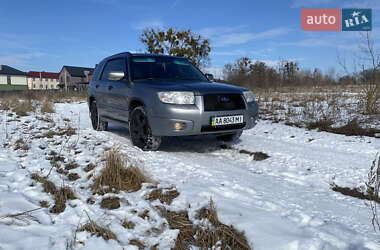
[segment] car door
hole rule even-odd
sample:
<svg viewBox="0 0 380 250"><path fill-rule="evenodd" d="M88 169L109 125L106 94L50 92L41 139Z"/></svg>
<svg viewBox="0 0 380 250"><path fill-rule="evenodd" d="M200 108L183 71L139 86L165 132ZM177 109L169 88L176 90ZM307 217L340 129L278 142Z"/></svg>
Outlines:
<svg viewBox="0 0 380 250"><path fill-rule="evenodd" d="M109 72L123 72L126 76L126 60L124 56L119 58L112 58L107 62L103 71L101 79L105 83L106 87L105 104L109 112L106 116L110 118L123 121L124 115L125 115L123 111L127 108L122 106L123 100L123 96L126 95L127 89L128 91L127 84L125 78L117 81L109 79Z"/></svg>
<svg viewBox="0 0 380 250"><path fill-rule="evenodd" d="M117 61L118 65L119 64L118 68L123 70L124 74L124 78L118 81L111 81L109 90L112 97L112 109L115 114L115 118L121 121L128 122L128 109L127 105L128 101L128 97L131 90L131 86L129 82L129 74L127 64L127 58L123 58ZM118 71L120 70L115 70Z"/></svg>
<svg viewBox="0 0 380 250"><path fill-rule="evenodd" d="M99 64L95 70L91 83L91 88L93 88L94 94L97 104L99 115L103 116L107 114L108 114L109 110L107 110L107 106L105 102L106 95L108 94L106 90L106 83L100 79L100 73L103 68L104 64L103 62L103 64Z"/></svg>

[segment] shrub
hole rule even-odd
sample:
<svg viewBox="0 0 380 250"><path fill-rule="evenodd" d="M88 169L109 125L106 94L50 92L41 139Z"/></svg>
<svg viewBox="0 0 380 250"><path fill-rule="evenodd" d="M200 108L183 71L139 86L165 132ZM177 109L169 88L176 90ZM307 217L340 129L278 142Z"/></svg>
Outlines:
<svg viewBox="0 0 380 250"><path fill-rule="evenodd" d="M34 112L35 110L35 108L32 102L33 101L25 100L23 101L19 101L16 105L13 110L18 116L27 116L29 112Z"/></svg>
<svg viewBox="0 0 380 250"><path fill-rule="evenodd" d="M48 113L55 113L55 111L54 104L50 101L49 101L46 99L43 103L41 107L41 113L45 114Z"/></svg>
<svg viewBox="0 0 380 250"><path fill-rule="evenodd" d="M96 193L102 194L110 192L129 191L133 192L141 189L143 183L151 181L143 173L138 167L132 166L126 167L127 163L125 159L121 153L116 149L111 149L106 155L105 162L105 166L98 177L96 177L92 186L92 190Z"/></svg>

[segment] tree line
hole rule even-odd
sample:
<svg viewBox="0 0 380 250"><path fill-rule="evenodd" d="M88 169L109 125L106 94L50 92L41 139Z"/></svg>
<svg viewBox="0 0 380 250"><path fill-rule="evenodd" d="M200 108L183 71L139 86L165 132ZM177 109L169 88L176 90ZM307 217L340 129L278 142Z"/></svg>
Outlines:
<svg viewBox="0 0 380 250"><path fill-rule="evenodd" d="M269 65L261 61L255 61L247 57L241 57L233 63L226 64L223 69L223 78L218 80L250 88L267 88L289 86L311 86L345 84L370 84L378 86L378 79L380 79L379 62L371 67L362 68L362 71L350 73L346 71L346 75L337 78L335 70L331 68L324 72L317 68L311 69L302 69L298 61L288 60L281 60L275 65ZM210 40L188 29L169 28L165 30L157 28L146 28L140 36L140 41L145 45L147 52L155 54L165 54L185 57L198 67L205 67L209 65L209 55L211 51ZM378 92L379 88L375 90Z"/></svg>
<svg viewBox="0 0 380 250"><path fill-rule="evenodd" d="M346 75L342 77L336 77L336 71L332 68L328 69L327 73L323 73L320 69L316 68L312 70L308 69L301 69L299 62L288 60L279 60L276 65L269 65L261 61L254 61L247 57L241 57L232 64L226 64L223 69L223 80L230 83L250 88L258 87L261 88L267 88L287 86L315 86L322 85L345 84L351 84L359 82L358 78L352 75Z"/></svg>

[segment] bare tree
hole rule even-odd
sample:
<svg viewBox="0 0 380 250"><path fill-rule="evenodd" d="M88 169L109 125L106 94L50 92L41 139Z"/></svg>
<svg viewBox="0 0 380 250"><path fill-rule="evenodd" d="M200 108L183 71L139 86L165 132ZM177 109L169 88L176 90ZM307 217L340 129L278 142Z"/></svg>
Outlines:
<svg viewBox="0 0 380 250"><path fill-rule="evenodd" d="M342 82L351 79L353 83L359 83L361 87L360 103L364 106L364 113L369 114L375 114L379 113L380 99L380 55L376 52L373 39L371 37L369 32L365 33L361 33L361 42L359 43L359 47L361 51L361 55L357 55L353 54L353 62L352 64L353 68L350 72L346 62L346 58L338 53L337 58L338 62L345 72L347 76L341 77Z"/></svg>
<svg viewBox="0 0 380 250"><path fill-rule="evenodd" d="M371 198L369 202L369 205L371 209L372 213L372 218L371 222L376 233L379 239L380 239L380 226L378 206L379 206L377 202L380 196L380 156L377 160L377 156L374 161L373 160L372 165L368 174L368 181L366 182L367 192L370 196Z"/></svg>
<svg viewBox="0 0 380 250"><path fill-rule="evenodd" d="M380 81L379 77L380 71L379 72L380 62L380 55L375 52L373 39L370 36L369 32L365 32L367 33L363 37L365 42L365 46L361 46L362 51L366 57L365 59L369 60L369 65L367 69L363 63L362 65L361 78L360 78L363 84L362 92L365 109L366 114L374 114L378 113L379 109L380 93Z"/></svg>

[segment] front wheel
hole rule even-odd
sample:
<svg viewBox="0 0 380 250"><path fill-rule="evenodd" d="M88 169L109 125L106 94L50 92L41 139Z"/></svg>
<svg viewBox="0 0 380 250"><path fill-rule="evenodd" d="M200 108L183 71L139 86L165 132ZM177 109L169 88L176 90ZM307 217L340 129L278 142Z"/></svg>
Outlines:
<svg viewBox="0 0 380 250"><path fill-rule="evenodd" d="M161 137L157 136L153 136L148 121L146 113L143 107L137 107L131 112L131 116L129 124L129 129L131 138L134 145L146 151L153 150L153 151L158 149L161 143Z"/></svg>
<svg viewBox="0 0 380 250"><path fill-rule="evenodd" d="M217 140L223 141L226 142L234 142L238 140L242 134L243 131L241 129L240 131L230 134L228 134L217 136Z"/></svg>

